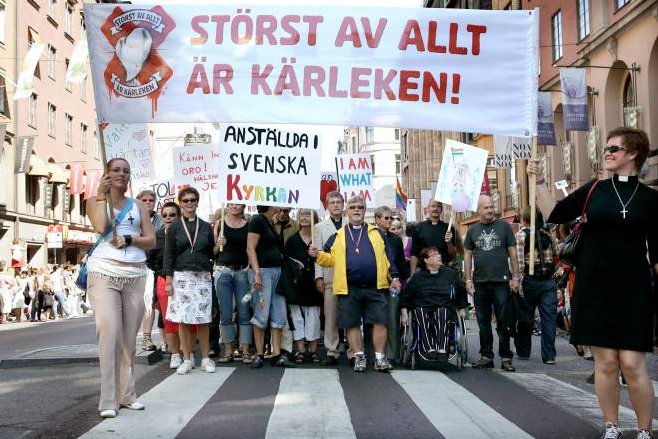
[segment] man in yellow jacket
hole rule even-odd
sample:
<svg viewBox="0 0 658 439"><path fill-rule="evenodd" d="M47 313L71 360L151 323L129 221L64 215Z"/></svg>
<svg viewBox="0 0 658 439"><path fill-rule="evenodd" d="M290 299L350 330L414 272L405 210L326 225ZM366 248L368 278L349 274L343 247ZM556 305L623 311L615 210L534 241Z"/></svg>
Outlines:
<svg viewBox="0 0 658 439"><path fill-rule="evenodd" d="M363 341L361 333L361 322L373 324L373 343L375 350L375 371L388 372L391 368L385 354L387 337L388 311L388 288L400 290L398 270L393 263L386 237L378 228L364 223L365 211L365 200L360 196L353 196L347 203L347 215L349 223L340 229L325 243L323 251L312 245L308 254L317 260L318 264L324 267L333 267L333 293L338 296L338 326L347 329L349 343L355 354L354 372L366 372L366 357L363 351Z"/></svg>

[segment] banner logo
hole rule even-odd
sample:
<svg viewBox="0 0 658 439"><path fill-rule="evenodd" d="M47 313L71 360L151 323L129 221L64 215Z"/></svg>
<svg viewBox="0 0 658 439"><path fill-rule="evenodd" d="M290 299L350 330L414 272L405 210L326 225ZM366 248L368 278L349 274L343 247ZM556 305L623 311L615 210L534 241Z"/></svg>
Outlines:
<svg viewBox="0 0 658 439"><path fill-rule="evenodd" d="M100 29L108 41L114 48L114 55L106 67L104 74L105 83L111 95L119 96L130 99L149 98L152 103L152 110L153 116L157 109L157 100L162 92L165 85L173 74L173 70L159 53L158 49L177 25L161 6L156 6L151 9L134 9L125 11L120 7L116 7Z"/></svg>

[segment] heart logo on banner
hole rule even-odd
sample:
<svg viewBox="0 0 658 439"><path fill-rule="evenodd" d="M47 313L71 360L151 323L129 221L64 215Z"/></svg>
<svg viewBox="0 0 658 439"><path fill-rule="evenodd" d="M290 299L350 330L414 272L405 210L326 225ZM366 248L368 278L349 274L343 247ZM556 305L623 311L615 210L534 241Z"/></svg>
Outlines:
<svg viewBox="0 0 658 439"><path fill-rule="evenodd" d="M127 36L119 39L115 48L115 52L126 72L126 82L133 80L141 71L150 53L152 44L152 39L151 35L146 29L140 28L136 28Z"/></svg>
<svg viewBox="0 0 658 439"><path fill-rule="evenodd" d="M322 205L326 208L325 200L326 196L329 192L336 191L338 190L338 184L336 180L321 180L320 184L321 186L321 190L320 192Z"/></svg>

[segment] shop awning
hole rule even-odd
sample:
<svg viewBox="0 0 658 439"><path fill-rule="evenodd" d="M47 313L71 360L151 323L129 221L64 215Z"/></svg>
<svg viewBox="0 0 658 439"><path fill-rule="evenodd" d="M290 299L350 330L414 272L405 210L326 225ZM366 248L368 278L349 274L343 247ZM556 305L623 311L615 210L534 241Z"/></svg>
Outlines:
<svg viewBox="0 0 658 439"><path fill-rule="evenodd" d="M34 176L49 177L50 173L46 163L35 154L32 154L30 158L30 169L28 175Z"/></svg>
<svg viewBox="0 0 658 439"><path fill-rule="evenodd" d="M50 175L49 183L57 183L64 184L68 183L68 177L67 173L64 169L57 165L53 163L49 163L46 165Z"/></svg>

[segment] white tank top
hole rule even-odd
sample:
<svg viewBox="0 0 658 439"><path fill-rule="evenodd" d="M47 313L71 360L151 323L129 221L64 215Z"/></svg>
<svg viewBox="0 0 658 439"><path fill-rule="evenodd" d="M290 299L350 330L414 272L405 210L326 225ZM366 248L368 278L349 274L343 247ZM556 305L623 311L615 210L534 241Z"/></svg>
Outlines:
<svg viewBox="0 0 658 439"><path fill-rule="evenodd" d="M133 263L140 263L146 261L146 254L144 250L133 245L120 249L116 248L109 243L113 234L109 234L95 249L90 258L96 258L109 259L122 262ZM117 235L121 236L125 235L140 236L141 232L141 217L139 207L135 201L130 210L124 217L117 227ZM120 212L120 210L114 209L115 218Z"/></svg>

